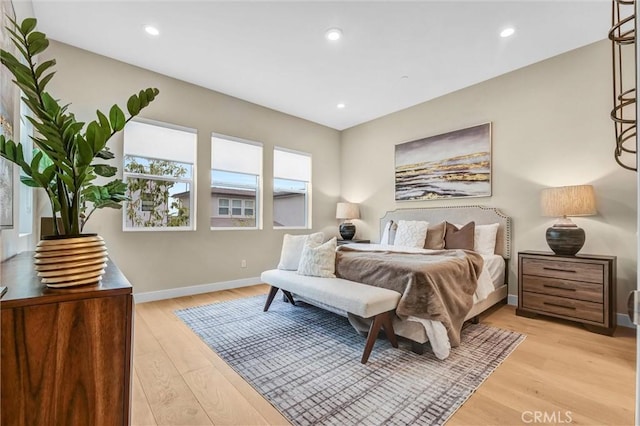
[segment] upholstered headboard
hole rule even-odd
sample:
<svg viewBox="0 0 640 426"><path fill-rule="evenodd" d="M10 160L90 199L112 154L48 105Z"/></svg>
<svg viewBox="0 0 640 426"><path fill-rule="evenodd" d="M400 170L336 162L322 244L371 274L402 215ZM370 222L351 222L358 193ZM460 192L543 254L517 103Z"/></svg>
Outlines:
<svg viewBox="0 0 640 426"><path fill-rule="evenodd" d="M428 221L431 225L445 221L462 224L472 221L479 225L488 224L499 223L497 236L495 253L501 255L508 260L511 256L512 225L510 217L505 215L495 208L480 206L452 206L450 207L418 208L412 209L401 209L388 212L380 219L380 235L382 235L386 223L390 220L396 222L399 220L421 220Z"/></svg>

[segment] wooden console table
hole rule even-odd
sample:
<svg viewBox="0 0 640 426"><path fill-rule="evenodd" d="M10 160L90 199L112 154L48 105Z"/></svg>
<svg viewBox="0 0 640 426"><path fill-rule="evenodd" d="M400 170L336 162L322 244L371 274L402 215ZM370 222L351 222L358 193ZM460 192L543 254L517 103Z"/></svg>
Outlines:
<svg viewBox="0 0 640 426"><path fill-rule="evenodd" d="M0 424L13 426L32 425L128 425L130 421L131 347L133 304L132 287L116 266L110 260L101 284L66 289L50 289L40 283L33 266L33 253L22 253L2 263L0 284L9 287L0 304L1 317L0 348L1 353L0 406Z"/></svg>

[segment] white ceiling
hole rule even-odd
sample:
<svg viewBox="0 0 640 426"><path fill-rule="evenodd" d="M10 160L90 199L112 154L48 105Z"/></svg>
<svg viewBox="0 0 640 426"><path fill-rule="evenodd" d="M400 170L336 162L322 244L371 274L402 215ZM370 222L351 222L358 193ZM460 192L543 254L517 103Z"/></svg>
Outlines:
<svg viewBox="0 0 640 426"><path fill-rule="evenodd" d="M306 1L271 2L267 1L99 1L83 0L65 1L33 0L33 7L41 28L50 38L337 129L341 130L437 97L564 52L605 38L610 24L610 0L589 1L439 1L387 2L353 1L348 2ZM342 28L344 35L342 41L331 43L324 38L325 31L332 27ZM142 30L150 23L161 31L160 37L152 38ZM498 33L507 26L515 26L516 34L504 40ZM343 110L335 108L339 102L347 104Z"/></svg>

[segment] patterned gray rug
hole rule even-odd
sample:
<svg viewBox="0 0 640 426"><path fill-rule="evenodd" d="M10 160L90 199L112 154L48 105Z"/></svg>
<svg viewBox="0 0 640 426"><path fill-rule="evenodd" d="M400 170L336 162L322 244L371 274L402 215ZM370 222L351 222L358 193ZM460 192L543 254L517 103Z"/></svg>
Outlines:
<svg viewBox="0 0 640 426"><path fill-rule="evenodd" d="M450 417L517 346L525 337L520 334L482 325L470 325L463 330L461 346L452 350L450 357L443 361L438 361L429 350L423 356L410 352L408 345L400 342L400 349L394 349L386 340L378 339L366 366L360 363L365 338L356 333L345 318L303 303L293 306L276 298L268 312L261 312L266 296L258 296L176 311L177 315L216 352L287 418L295 425L324 424L355 425L441 425Z"/></svg>

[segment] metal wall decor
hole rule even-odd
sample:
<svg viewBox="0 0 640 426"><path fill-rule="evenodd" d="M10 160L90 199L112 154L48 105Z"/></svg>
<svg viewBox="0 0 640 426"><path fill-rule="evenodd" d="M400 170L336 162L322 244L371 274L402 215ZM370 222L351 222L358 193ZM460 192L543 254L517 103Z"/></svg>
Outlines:
<svg viewBox="0 0 640 426"><path fill-rule="evenodd" d="M612 27L609 33L609 38L612 42L613 82L614 107L611 112L611 117L614 122L616 140L615 159L620 166L627 169L637 171L637 130L636 113L637 85L635 73L631 76L625 74L623 65L631 60L637 68L635 49L636 32L635 0L612 0Z"/></svg>

